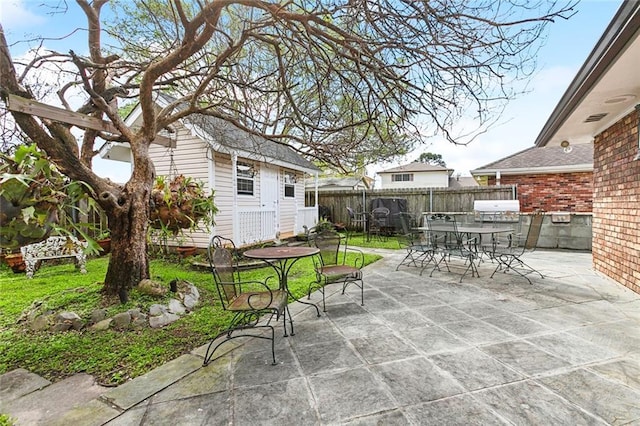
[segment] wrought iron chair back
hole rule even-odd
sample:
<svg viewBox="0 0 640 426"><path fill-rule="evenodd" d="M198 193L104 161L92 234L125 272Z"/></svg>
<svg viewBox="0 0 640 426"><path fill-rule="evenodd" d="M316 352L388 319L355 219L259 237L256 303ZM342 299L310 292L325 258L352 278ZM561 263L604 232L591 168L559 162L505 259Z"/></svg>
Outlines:
<svg viewBox="0 0 640 426"><path fill-rule="evenodd" d="M353 231L357 229L364 231L366 228L366 215L356 213L351 207L346 207L349 220L348 227L348 231Z"/></svg>
<svg viewBox="0 0 640 426"><path fill-rule="evenodd" d="M347 246L348 238L341 235L336 232L327 231L319 233L314 240L314 244L319 250L318 256L314 256L314 266L316 273L316 281L309 284L308 293L308 297L315 286L322 293L323 311L326 311L325 292L325 286L329 284L341 283L343 295L348 285L354 283L360 290L361 305L364 304L363 282L361 269L364 264L364 253L359 250ZM351 252L356 254L355 259L350 265L347 261L348 257L347 252Z"/></svg>
<svg viewBox="0 0 640 426"><path fill-rule="evenodd" d="M376 236L380 239L386 237L385 232L389 225L389 218L390 210L385 207L377 207L372 210L370 214L369 233L369 237Z"/></svg>
<svg viewBox="0 0 640 426"><path fill-rule="evenodd" d="M227 307L238 295L235 282L240 280L237 265L237 260L233 253L236 253L236 247L232 240L219 236L214 236L208 248L208 258L218 294L223 306L226 311Z"/></svg>
<svg viewBox="0 0 640 426"><path fill-rule="evenodd" d="M319 256L323 266L337 265L341 256L345 256L343 252L341 255L341 247L343 238L340 234L332 232L324 232L317 235L314 241L315 245L320 251Z"/></svg>

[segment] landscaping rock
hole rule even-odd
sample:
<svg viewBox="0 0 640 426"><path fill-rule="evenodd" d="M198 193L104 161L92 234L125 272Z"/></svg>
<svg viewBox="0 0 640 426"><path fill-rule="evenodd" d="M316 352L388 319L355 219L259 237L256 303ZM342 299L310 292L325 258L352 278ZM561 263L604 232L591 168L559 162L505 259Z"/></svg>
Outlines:
<svg viewBox="0 0 640 426"><path fill-rule="evenodd" d="M52 319L52 315L40 315L36 317L35 317L33 321L31 323L31 329L35 331L41 331L49 328L51 324L50 323Z"/></svg>
<svg viewBox="0 0 640 426"><path fill-rule="evenodd" d="M107 318L91 326L90 329L94 331L103 331L109 329L110 325L113 320L112 318Z"/></svg>
<svg viewBox="0 0 640 426"><path fill-rule="evenodd" d="M91 312L89 324L95 324L107 318L107 310L105 309L95 309L95 310Z"/></svg>
<svg viewBox="0 0 640 426"><path fill-rule="evenodd" d="M151 295L149 296L159 297L163 296L167 293L167 289L162 284L149 279L143 279L138 285L138 291L142 294Z"/></svg>
<svg viewBox="0 0 640 426"><path fill-rule="evenodd" d="M184 315L186 312L186 310L183 304L178 300L174 299L170 299L170 300L168 304L168 312L180 315Z"/></svg>
<svg viewBox="0 0 640 426"><path fill-rule="evenodd" d="M172 323L180 319L180 316L170 313L165 313L158 316L153 316L149 318L149 324L151 328L160 328Z"/></svg>
<svg viewBox="0 0 640 426"><path fill-rule="evenodd" d="M115 315L112 319L113 319L112 326L117 329L124 329L128 328L131 323L132 319L131 314L128 312L122 312L124 313L119 313Z"/></svg>
<svg viewBox="0 0 640 426"><path fill-rule="evenodd" d="M155 304L150 307L149 315L154 316L158 316L163 314L167 312L169 310L168 309L165 305Z"/></svg>
<svg viewBox="0 0 640 426"><path fill-rule="evenodd" d="M63 322L54 322L50 329L51 332L61 332L68 331L72 327L71 323Z"/></svg>
<svg viewBox="0 0 640 426"><path fill-rule="evenodd" d="M197 304L198 302L198 298L192 294L186 294L184 297L183 303L186 308L190 311L192 311Z"/></svg>
<svg viewBox="0 0 640 426"><path fill-rule="evenodd" d="M146 328L149 324L147 320L147 316L145 314L144 316L140 316L132 319L132 321L130 325L131 328L139 329L144 328Z"/></svg>
<svg viewBox="0 0 640 426"><path fill-rule="evenodd" d="M131 328L141 329L145 327L160 328L178 320L183 315L193 310L198 303L200 295L196 286L186 280L176 280L176 298L171 298L166 306L158 303L151 305L148 314L143 312L138 308L130 309L126 312L116 314L111 319L107 317L108 313L107 309L95 309L91 313L87 324L92 331L103 331L112 327L119 330L125 330ZM28 326L35 331L49 330L53 332L60 332L72 329L79 330L86 326L83 321L75 312L63 312L59 314L48 311L40 315L35 315L42 302L24 311L19 321L28 321ZM152 289L167 292L159 284L149 280L144 280L145 284L141 288Z"/></svg>
<svg viewBox="0 0 640 426"><path fill-rule="evenodd" d="M72 312L63 312L56 315L54 319L54 323L52 327L52 331L64 331L68 330L72 328L76 330L80 330L84 325L82 320L76 313Z"/></svg>

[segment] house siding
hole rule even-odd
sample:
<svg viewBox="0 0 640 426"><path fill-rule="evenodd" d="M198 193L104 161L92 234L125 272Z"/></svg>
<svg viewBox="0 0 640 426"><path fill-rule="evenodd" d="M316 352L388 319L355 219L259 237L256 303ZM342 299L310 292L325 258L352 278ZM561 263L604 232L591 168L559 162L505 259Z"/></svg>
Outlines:
<svg viewBox="0 0 640 426"><path fill-rule="evenodd" d="M182 174L204 183L206 191L210 191L209 184L209 162L202 160L207 158L207 148L201 139L193 136L187 129L182 126L177 126L177 142L176 146L173 150L173 168L171 160L171 149L155 144L150 145L149 154L154 163L156 175L161 176L169 176L175 174ZM183 241L172 242L176 244L195 245L198 247L206 247L209 241L210 237L207 232L185 232Z"/></svg>
<svg viewBox="0 0 640 426"><path fill-rule="evenodd" d="M233 238L234 187L232 180L232 170L231 165L232 163L231 156L219 153L214 154L215 161L214 172L215 188L214 201L218 210L215 221L214 233L229 238Z"/></svg>
<svg viewBox="0 0 640 426"><path fill-rule="evenodd" d="M549 212L563 212L586 213L592 212L593 206L593 172L574 172L569 173L528 174L524 175L501 175L500 185L517 185L517 190L521 211L526 212L532 212L538 210ZM496 185L496 176L489 176L488 185Z"/></svg>
<svg viewBox="0 0 640 426"><path fill-rule="evenodd" d="M640 201L640 161L634 159L638 153L638 112L634 111L597 136L594 145L594 180L595 184L593 208L593 260L595 269L640 294Z"/></svg>
<svg viewBox="0 0 640 426"><path fill-rule="evenodd" d="M399 171L400 172L388 173L379 173L381 180L381 188L385 189L402 188L430 188L448 187L449 181L449 175L447 171L439 172L433 172ZM410 181L392 182L392 176L397 174L412 174L414 180Z"/></svg>

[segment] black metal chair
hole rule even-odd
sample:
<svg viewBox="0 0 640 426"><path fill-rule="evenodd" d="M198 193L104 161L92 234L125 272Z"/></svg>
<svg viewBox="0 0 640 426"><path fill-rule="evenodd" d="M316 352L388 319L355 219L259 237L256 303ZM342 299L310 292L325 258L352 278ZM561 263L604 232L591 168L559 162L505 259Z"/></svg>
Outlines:
<svg viewBox="0 0 640 426"><path fill-rule="evenodd" d="M455 217L447 214L431 214L426 216L426 220L432 245L435 253L440 255L439 259L434 261L435 265L430 274L430 278L435 270L440 270L439 266L443 263L446 267L448 272L450 272L449 261L452 256L463 259L466 267L460 279L460 283L470 270L473 276L480 276L476 263L478 256L477 238L474 237L470 238L466 235L458 231Z"/></svg>
<svg viewBox="0 0 640 426"><path fill-rule="evenodd" d="M365 234L367 227L367 221L366 214L362 213L357 213L350 207L346 207L347 211L349 220L347 226L347 233L354 233L355 230L361 230Z"/></svg>
<svg viewBox="0 0 640 426"><path fill-rule="evenodd" d="M385 207L377 207L372 210L370 214L370 221L368 229L368 241L375 235L380 241L386 238L388 233L389 223L389 218L390 210Z"/></svg>
<svg viewBox="0 0 640 426"><path fill-rule="evenodd" d="M223 309L234 314L228 327L213 338L208 345L203 365L207 365L211 360L216 350L224 343L232 339L240 337L253 337L271 340L272 361L275 366L274 327L269 324L274 314L278 320L283 315L284 335L288 336L286 323L288 315L292 334L293 334L293 324L287 303L288 295L286 291L277 288L277 283L273 289L269 285L269 280L274 277L269 277L264 281L241 281L237 266L236 249L234 241L218 236L213 236L208 249L208 256L217 290ZM260 329L268 329L266 335ZM265 315L270 316L265 320Z"/></svg>
<svg viewBox="0 0 640 426"><path fill-rule="evenodd" d="M510 239L501 244L496 244L491 258L498 260L498 264L491 276L492 278L497 271L501 270L505 273L509 271L512 271L525 278L532 285L531 281L527 275L535 273L544 279L544 275L523 261L522 257L527 253L534 251L537 245L545 213L537 212L531 215L531 219L526 234L523 233L511 235Z"/></svg>
<svg viewBox="0 0 640 426"><path fill-rule="evenodd" d="M403 259L396 267L396 272L401 266L416 267L420 267L422 272L434 258L434 249L430 240L429 233L415 230L411 225L413 219L410 214L401 212L395 215L400 226L402 233L397 236L398 242L401 248L405 249L407 253Z"/></svg>
<svg viewBox="0 0 640 426"><path fill-rule="evenodd" d="M309 297L313 287L318 288L322 295L323 312L326 312L325 291L325 287L330 284L342 284L342 294L344 294L346 289L349 284L353 284L360 288L361 298L361 305L364 305L364 298L362 273L361 269L364 264L364 253L357 249L348 247L346 238L335 232L323 232L318 234L314 240L315 246L320 250L319 255L313 258L316 275L316 281L310 283L308 291ZM347 252L355 253L356 257L351 264L347 264Z"/></svg>

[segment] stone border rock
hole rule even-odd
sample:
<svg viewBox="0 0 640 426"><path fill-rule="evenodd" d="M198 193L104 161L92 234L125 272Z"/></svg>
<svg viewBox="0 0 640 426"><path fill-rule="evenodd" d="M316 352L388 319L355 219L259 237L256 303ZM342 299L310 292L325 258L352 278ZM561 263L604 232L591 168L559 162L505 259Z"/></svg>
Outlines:
<svg viewBox="0 0 640 426"><path fill-rule="evenodd" d="M80 330L85 329L93 331L103 331L109 329L124 330L145 328L143 327L160 328L176 321L193 310L199 302L200 294L196 286L188 281L175 280L171 282L171 288L176 297L170 299L167 304L153 304L150 308L148 313L141 312L140 309L131 309L108 318L106 309L97 309L91 312L90 316L86 321L74 312L64 312L56 313L50 310L39 315L38 311L39 303L35 303L28 312L23 313L20 319L26 319L31 329L37 331L65 332L71 330ZM166 294L166 288L159 292L157 282L145 283L158 295Z"/></svg>

